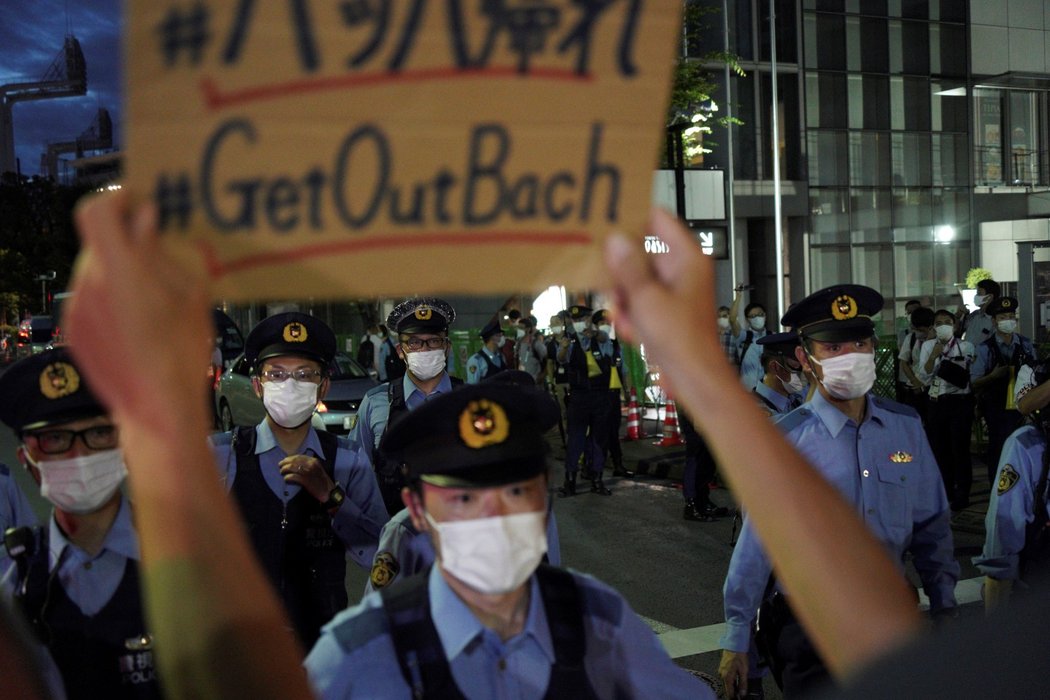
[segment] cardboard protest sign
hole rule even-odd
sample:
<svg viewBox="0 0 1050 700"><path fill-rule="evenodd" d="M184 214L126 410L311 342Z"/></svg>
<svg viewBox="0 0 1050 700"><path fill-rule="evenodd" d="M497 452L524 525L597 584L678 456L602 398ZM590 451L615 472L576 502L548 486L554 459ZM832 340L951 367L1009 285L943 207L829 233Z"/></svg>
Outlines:
<svg viewBox="0 0 1050 700"><path fill-rule="evenodd" d="M473 293L542 288L557 283L583 288L601 285L601 239L614 228L642 236L674 62L680 43L681 0L362 0L326 3L303 0L155 0L129 3L127 181L134 194L157 202L163 235L178 250L202 249L219 295L232 301L252 298L386 296L418 292Z"/></svg>

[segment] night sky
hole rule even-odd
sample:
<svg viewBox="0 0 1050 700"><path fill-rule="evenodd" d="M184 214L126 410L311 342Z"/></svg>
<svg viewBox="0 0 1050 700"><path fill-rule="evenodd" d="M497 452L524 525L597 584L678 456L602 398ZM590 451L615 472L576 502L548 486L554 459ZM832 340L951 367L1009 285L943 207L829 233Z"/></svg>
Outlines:
<svg viewBox="0 0 1050 700"><path fill-rule="evenodd" d="M122 138L121 31L121 0L3 0L0 12L0 84L39 80L61 52L65 35L70 32L79 40L86 59L88 81L87 95L18 103L13 108L16 152L24 175L39 174L40 157L49 142L72 140L90 126L99 107L108 109L113 120L115 144L119 146Z"/></svg>

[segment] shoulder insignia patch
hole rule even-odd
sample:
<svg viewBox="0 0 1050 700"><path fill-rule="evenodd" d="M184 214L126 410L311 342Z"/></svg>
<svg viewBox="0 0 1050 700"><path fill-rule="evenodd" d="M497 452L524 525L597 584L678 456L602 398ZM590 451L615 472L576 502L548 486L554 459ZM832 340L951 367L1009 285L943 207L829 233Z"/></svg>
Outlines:
<svg viewBox="0 0 1050 700"><path fill-rule="evenodd" d="M897 463L909 463L913 461L913 456L909 453L902 451L898 450L890 455L890 461Z"/></svg>
<svg viewBox="0 0 1050 700"><path fill-rule="evenodd" d="M997 494L1001 496L1007 492L1019 481L1020 477L1017 471L1009 464L1005 464L1000 471L1000 475L998 481Z"/></svg>
<svg viewBox="0 0 1050 700"><path fill-rule="evenodd" d="M478 369L477 365L472 364L468 366L468 371L472 374L473 374L478 371L476 370Z"/></svg>
<svg viewBox="0 0 1050 700"><path fill-rule="evenodd" d="M375 589L380 589L390 584L396 577L400 570L399 564L392 553L387 551L377 553L372 566L370 577L370 582Z"/></svg>

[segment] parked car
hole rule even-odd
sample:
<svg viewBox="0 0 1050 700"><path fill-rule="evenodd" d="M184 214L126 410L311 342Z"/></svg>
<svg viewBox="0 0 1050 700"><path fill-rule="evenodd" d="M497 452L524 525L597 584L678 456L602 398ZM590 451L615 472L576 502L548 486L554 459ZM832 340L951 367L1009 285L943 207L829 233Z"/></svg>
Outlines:
<svg viewBox="0 0 1050 700"><path fill-rule="evenodd" d="M20 323L16 340L15 359L20 359L43 352L52 341L54 330L52 316L35 316Z"/></svg>
<svg viewBox="0 0 1050 700"><path fill-rule="evenodd" d="M360 365L347 354L339 352L329 366L330 386L327 397L319 404L314 417L314 425L340 435L348 433L361 401L367 391L378 384ZM256 395L251 383L250 366L245 357L241 354L222 375L215 393L216 407L220 428L225 432L236 426L258 425L266 415L261 399Z"/></svg>

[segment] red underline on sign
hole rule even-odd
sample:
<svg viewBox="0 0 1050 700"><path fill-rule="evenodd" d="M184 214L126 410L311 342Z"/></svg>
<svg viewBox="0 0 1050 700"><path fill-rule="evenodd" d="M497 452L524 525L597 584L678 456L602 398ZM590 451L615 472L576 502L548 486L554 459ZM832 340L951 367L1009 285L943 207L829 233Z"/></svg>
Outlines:
<svg viewBox="0 0 1050 700"><path fill-rule="evenodd" d="M590 82L594 79L592 74L580 74L568 69L531 68L523 74L513 67L491 67L479 69L465 69L447 68L351 75L300 80L251 87L223 92L211 78L204 78L201 83L201 90L209 110L216 111L230 107L255 102L271 100L317 92L333 91L366 86L469 79L500 79L516 77L534 79L576 82Z"/></svg>
<svg viewBox="0 0 1050 700"><path fill-rule="evenodd" d="M590 245L594 239L589 231L548 232L498 231L481 232L457 232L426 234L400 235L352 241L345 241L274 251L261 252L230 260L222 261L218 259L214 246L207 242L201 242L200 247L204 255L207 272L212 279L218 279L230 274L326 256L403 248L417 248L469 243L473 246L517 245L572 246Z"/></svg>

